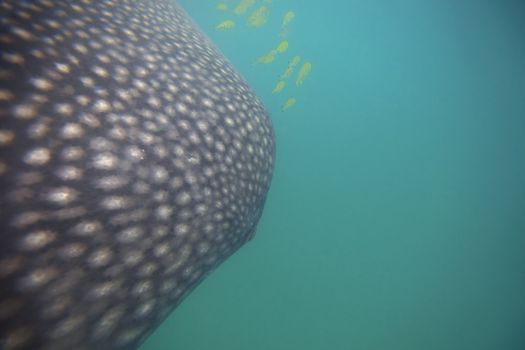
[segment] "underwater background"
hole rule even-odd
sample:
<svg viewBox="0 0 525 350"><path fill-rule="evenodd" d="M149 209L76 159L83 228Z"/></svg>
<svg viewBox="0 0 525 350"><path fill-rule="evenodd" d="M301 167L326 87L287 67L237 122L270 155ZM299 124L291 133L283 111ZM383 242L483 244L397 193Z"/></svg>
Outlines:
<svg viewBox="0 0 525 350"><path fill-rule="evenodd" d="M212 273L144 343L140 350L209 350L428 349L525 350L525 5L524 1L309 0L239 1L183 0L179 1L257 92L272 115L277 141L277 160L271 190L255 238ZM273 91L296 55L301 57L281 91ZM311 63L300 80L296 82L304 63Z"/></svg>

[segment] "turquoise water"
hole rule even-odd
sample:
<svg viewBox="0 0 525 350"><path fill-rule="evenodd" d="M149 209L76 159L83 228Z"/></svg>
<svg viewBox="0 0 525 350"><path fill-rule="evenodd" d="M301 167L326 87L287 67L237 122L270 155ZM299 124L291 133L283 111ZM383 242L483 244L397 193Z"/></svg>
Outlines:
<svg viewBox="0 0 525 350"><path fill-rule="evenodd" d="M430 349L525 350L525 88L525 5L520 1L454 1L350 0L346 1L276 0L269 4L269 22L260 28L248 28L243 17L217 11L213 0L185 0L180 2L250 83L270 110L277 136L277 162L269 198L256 238L235 254L204 281L142 346L141 350L165 349L204 350L291 350L346 349L365 350ZM280 94L270 93L294 54L312 63L313 69L301 87L294 86L295 74ZM279 44L282 16L289 10L296 12L288 34L289 49L269 65L254 65L255 60ZM236 28L218 32L214 26L228 18L236 19ZM282 113L280 107L288 97L296 97L297 104ZM229 1L230 8L239 1Z"/></svg>

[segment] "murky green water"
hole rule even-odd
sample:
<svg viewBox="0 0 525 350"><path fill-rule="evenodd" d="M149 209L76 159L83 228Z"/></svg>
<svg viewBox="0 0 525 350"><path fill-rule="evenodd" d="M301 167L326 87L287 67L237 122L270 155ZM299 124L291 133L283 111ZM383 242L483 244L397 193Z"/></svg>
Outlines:
<svg viewBox="0 0 525 350"><path fill-rule="evenodd" d="M188 350L314 350L323 349L388 350L425 349L448 350L525 350L525 117L525 5L520 1L453 1L352 0L346 1L276 0L268 4L268 23L255 29L245 25L249 14L264 3L260 0L242 17L230 12L239 1L229 0L230 13L215 10L216 1L180 1L258 92L272 115L277 136L278 158L270 194L257 237L206 279L142 346L141 350L165 349ZM295 73L280 94L270 93L295 54L312 63L312 70L302 86L295 86ZM268 65L253 65L257 58L279 45L282 18L289 9L296 13L288 32L289 48ZM218 31L214 26L231 17L237 24L232 30ZM282 113L281 105L292 96L298 103Z"/></svg>

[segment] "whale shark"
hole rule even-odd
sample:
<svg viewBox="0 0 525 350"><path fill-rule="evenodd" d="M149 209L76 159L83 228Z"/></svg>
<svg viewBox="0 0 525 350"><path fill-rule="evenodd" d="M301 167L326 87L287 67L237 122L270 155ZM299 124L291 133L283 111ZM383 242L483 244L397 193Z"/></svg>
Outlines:
<svg viewBox="0 0 525 350"><path fill-rule="evenodd" d="M208 274L254 236L271 181L275 158L275 136L268 112L243 78L175 0L5 0L0 3L0 350L34 349L136 349Z"/></svg>

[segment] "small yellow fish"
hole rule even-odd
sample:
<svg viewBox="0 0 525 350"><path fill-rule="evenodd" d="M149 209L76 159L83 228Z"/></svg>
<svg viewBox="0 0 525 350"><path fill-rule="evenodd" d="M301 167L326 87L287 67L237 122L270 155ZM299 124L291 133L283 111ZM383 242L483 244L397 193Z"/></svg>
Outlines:
<svg viewBox="0 0 525 350"><path fill-rule="evenodd" d="M235 7L234 12L235 14L240 15L244 14L248 9L250 7L255 3L255 0L241 0L239 4Z"/></svg>
<svg viewBox="0 0 525 350"><path fill-rule="evenodd" d="M293 106L296 102L296 99L294 98L290 98L283 104L282 109L282 111L284 111L288 109Z"/></svg>
<svg viewBox="0 0 525 350"><path fill-rule="evenodd" d="M290 63L291 66L295 66L300 63L301 57L297 55L293 57Z"/></svg>
<svg viewBox="0 0 525 350"><path fill-rule="evenodd" d="M285 86L285 82L281 80L281 82L280 80L272 91L272 93L278 93L283 90L283 89Z"/></svg>
<svg viewBox="0 0 525 350"><path fill-rule="evenodd" d="M227 30L231 29L235 27L235 22L231 20L226 20L220 23L216 26L216 29L221 30Z"/></svg>
<svg viewBox="0 0 525 350"><path fill-rule="evenodd" d="M289 33L289 25L293 20L295 16L295 13L292 11L288 11L283 18L282 27L280 35L282 37L287 37Z"/></svg>
<svg viewBox="0 0 525 350"><path fill-rule="evenodd" d="M288 48L289 44L287 40L284 40L280 42L276 49L278 53L284 53Z"/></svg>
<svg viewBox="0 0 525 350"><path fill-rule="evenodd" d="M283 18L282 26L285 27L289 25L291 23L295 16L295 13L292 11L288 11Z"/></svg>
<svg viewBox="0 0 525 350"><path fill-rule="evenodd" d="M281 80L285 80L292 76L293 73L296 65L299 64L300 60L301 60L300 56L294 56L290 62L287 68L280 78Z"/></svg>
<svg viewBox="0 0 525 350"><path fill-rule="evenodd" d="M268 19L269 13L268 8L265 6L261 6L250 15L247 21L248 26L255 27L260 27L266 23Z"/></svg>
<svg viewBox="0 0 525 350"><path fill-rule="evenodd" d="M264 64L268 64L274 61L277 51L276 50L272 50L271 52L265 55L258 58L257 63Z"/></svg>
<svg viewBox="0 0 525 350"><path fill-rule="evenodd" d="M312 68L312 66L310 62L307 62L303 64L300 69L298 75L296 82L296 86L299 86L303 84L305 82L304 81L309 74Z"/></svg>
<svg viewBox="0 0 525 350"><path fill-rule="evenodd" d="M294 68L293 66L289 66L281 76L280 78L281 80L285 80L287 79L293 74Z"/></svg>
<svg viewBox="0 0 525 350"><path fill-rule="evenodd" d="M216 9L220 11L226 11L228 8L227 4L221 2L216 5Z"/></svg>
<svg viewBox="0 0 525 350"><path fill-rule="evenodd" d="M268 53L262 56L257 59L256 63L263 64L268 64L274 61L276 57L277 53L277 50L273 49Z"/></svg>

